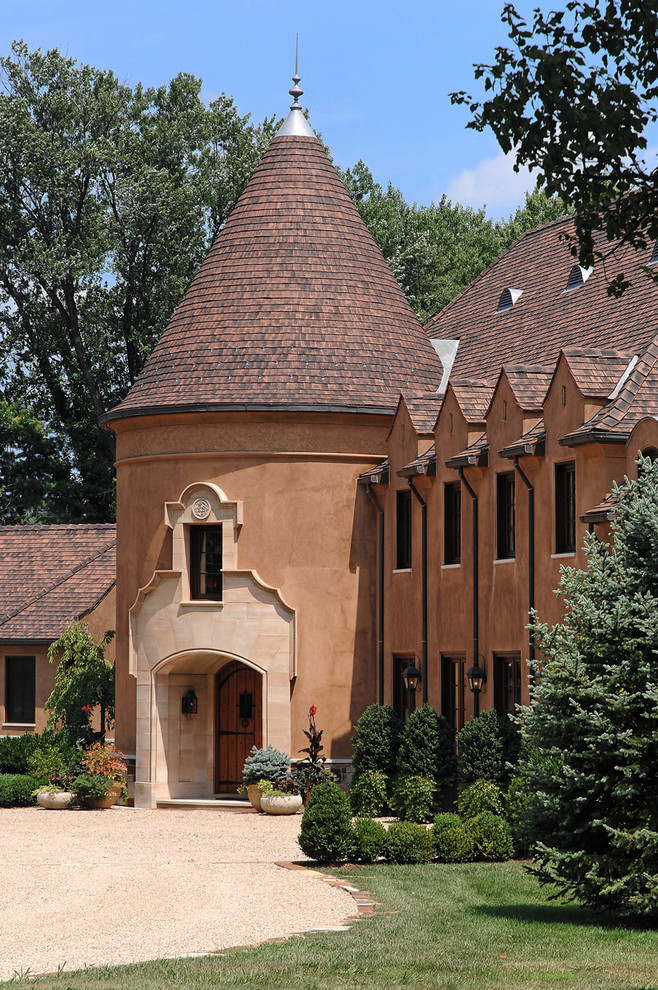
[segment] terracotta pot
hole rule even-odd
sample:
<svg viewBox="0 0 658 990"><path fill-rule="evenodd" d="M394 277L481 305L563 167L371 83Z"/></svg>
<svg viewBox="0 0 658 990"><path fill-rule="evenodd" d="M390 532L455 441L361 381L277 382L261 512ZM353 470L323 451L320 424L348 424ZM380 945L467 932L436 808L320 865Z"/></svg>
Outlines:
<svg viewBox="0 0 658 990"><path fill-rule="evenodd" d="M302 806L302 797L298 794L287 794L282 796L276 795L263 795L261 799L261 807L264 812L268 814L279 815L286 815L295 814Z"/></svg>
<svg viewBox="0 0 658 990"><path fill-rule="evenodd" d="M73 798L73 794L67 791L55 792L44 791L36 794L38 806L48 809L67 809L70 805Z"/></svg>
<svg viewBox="0 0 658 990"><path fill-rule="evenodd" d="M262 811L261 802L262 792L260 787L257 784L247 785L247 795L251 804L258 811Z"/></svg>
<svg viewBox="0 0 658 990"><path fill-rule="evenodd" d="M121 794L122 784L115 782L105 798L98 800L90 798L85 798L84 802L87 807L102 809L106 809L112 807L116 802Z"/></svg>

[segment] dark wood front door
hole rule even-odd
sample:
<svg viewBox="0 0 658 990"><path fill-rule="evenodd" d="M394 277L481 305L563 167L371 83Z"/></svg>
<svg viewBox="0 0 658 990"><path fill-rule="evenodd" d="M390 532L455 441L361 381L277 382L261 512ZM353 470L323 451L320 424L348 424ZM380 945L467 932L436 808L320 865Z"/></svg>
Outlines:
<svg viewBox="0 0 658 990"><path fill-rule="evenodd" d="M262 675L238 662L234 661L222 668L216 677L216 727L215 782L216 793L234 793L242 780L242 770L245 759L254 745L260 748L262 744Z"/></svg>

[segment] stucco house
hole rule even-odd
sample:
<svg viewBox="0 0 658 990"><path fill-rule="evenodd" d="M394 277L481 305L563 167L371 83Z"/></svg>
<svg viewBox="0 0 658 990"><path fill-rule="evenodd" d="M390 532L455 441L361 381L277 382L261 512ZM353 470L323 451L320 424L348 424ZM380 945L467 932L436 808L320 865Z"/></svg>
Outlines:
<svg viewBox="0 0 658 990"><path fill-rule="evenodd" d="M656 263L651 250L621 258L631 288L618 300L607 295L604 270L585 271L575 264L562 235L571 228L568 218L525 234L426 327L420 326L299 105L298 77L292 107L129 394L102 421L117 437L116 606L116 627L117 745L135 760L135 803L146 808L234 793L250 746L271 743L295 756L305 744L308 708L316 704L327 756L337 772L349 768L353 723L374 700L393 704L403 715L410 701L401 674L412 660L422 674L418 697L444 713L457 730L475 709L466 674L475 665L486 675L478 704L505 712L527 697L528 609L534 605L548 621L560 616L554 593L561 563L582 564L582 538L587 526L604 535L614 512L611 483L635 472L636 451L658 449L656 286L642 270Z"/></svg>

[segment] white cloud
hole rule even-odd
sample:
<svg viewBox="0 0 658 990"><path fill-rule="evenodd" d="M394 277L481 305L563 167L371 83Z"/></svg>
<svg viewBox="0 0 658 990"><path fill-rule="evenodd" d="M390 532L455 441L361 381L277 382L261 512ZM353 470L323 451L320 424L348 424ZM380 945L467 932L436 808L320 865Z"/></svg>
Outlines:
<svg viewBox="0 0 658 990"><path fill-rule="evenodd" d="M516 207L523 204L525 191L529 192L535 187L535 182L529 169L523 166L518 173L514 171L514 157L512 153L505 155L501 153L494 158L484 159L473 169L465 170L448 185L447 194L451 200L479 209L486 204L488 214L506 214L514 211Z"/></svg>

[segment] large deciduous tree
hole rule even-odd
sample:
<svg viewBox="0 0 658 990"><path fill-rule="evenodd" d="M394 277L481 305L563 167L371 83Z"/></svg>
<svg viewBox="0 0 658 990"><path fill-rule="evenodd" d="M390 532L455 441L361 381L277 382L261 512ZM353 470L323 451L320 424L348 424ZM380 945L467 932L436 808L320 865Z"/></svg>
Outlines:
<svg viewBox="0 0 658 990"><path fill-rule="evenodd" d="M630 482L618 489L620 505L611 543L599 542L594 535L587 535L587 570L564 569L560 587L566 610L563 622L552 628L538 622L533 628L542 656L529 707L522 715L523 737L532 754L522 772L532 799L528 810L530 832L537 841L531 872L560 893L596 909L658 919L658 464L643 458L637 482Z"/></svg>
<svg viewBox="0 0 658 990"><path fill-rule="evenodd" d="M469 105L473 117L468 126L480 130L491 127L503 151L514 153L517 163L537 170L538 182L551 194L559 194L576 216L576 238L572 247L584 266L606 258L611 292L619 294L627 286L623 271L614 268L614 247L598 248L595 234L602 231L610 244L628 243L640 249L658 237L658 175L654 156L647 156L648 129L658 118L658 8L654 0L569 0L560 11L535 9L529 25L510 2L505 5L501 19L507 23L511 47L497 47L493 64L476 66L476 78L484 80L486 99L478 100L463 92L452 94L452 102Z"/></svg>
<svg viewBox="0 0 658 990"><path fill-rule="evenodd" d="M11 56L0 58L0 354L0 396L31 410L53 435L70 465L76 491L75 509L64 517L93 520L108 519L113 507L112 437L98 428L98 417L126 394L206 251L259 159L273 130L274 120L253 127L224 95L207 107L200 98L201 81L181 73L166 87L147 89L120 84L112 73L79 64L55 51L30 53L24 43L14 43Z"/></svg>

